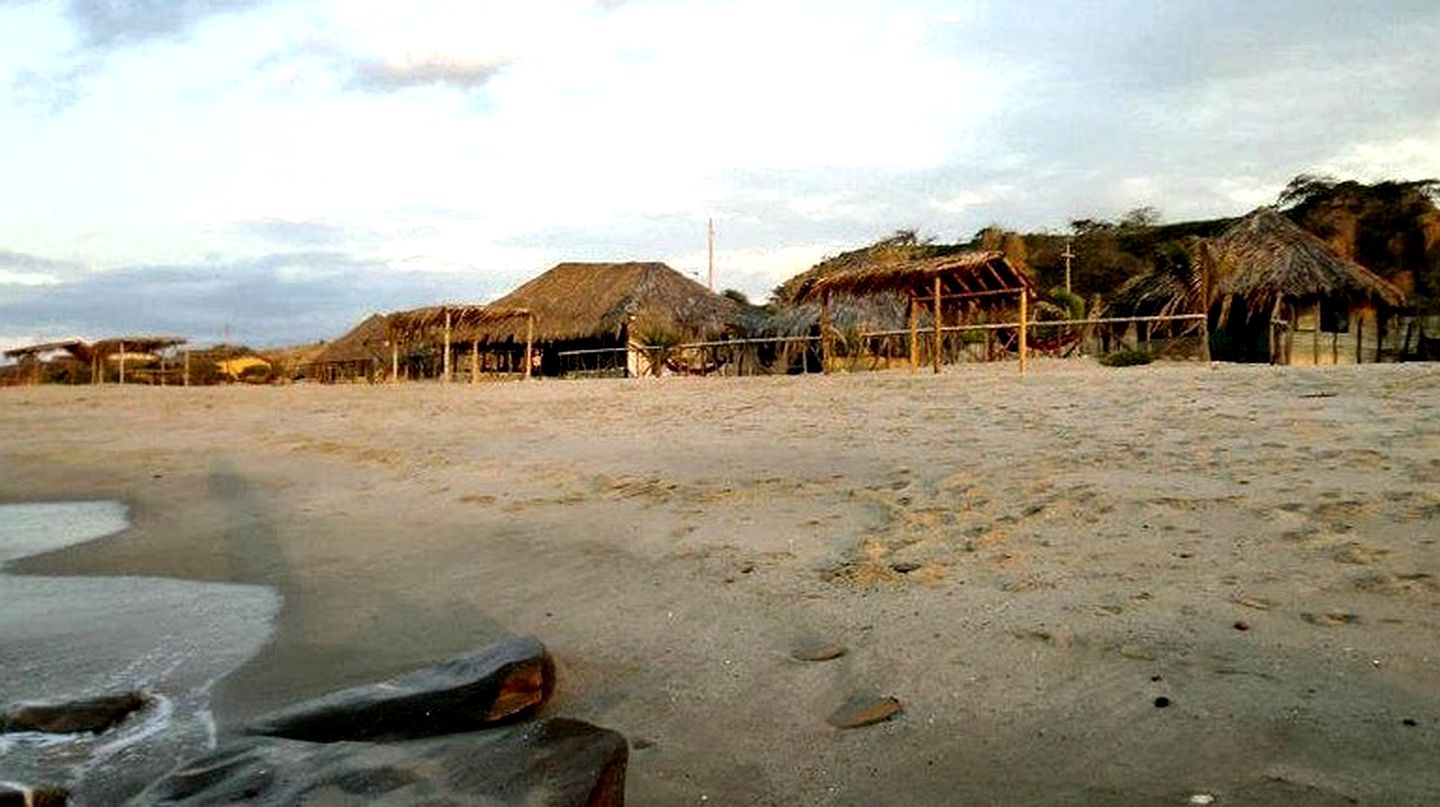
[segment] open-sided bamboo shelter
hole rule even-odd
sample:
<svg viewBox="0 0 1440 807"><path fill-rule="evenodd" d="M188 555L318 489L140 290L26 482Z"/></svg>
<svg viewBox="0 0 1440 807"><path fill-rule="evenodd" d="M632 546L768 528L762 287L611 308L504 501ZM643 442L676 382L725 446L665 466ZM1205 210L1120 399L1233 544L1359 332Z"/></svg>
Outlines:
<svg viewBox="0 0 1440 807"><path fill-rule="evenodd" d="M6 351L5 355L26 367L33 382L38 382L42 375L42 361L45 355L63 351L72 357L66 364L78 363L88 369L90 383L99 384L112 379L121 383L140 381L150 383L183 382L183 369L172 364L166 351L186 343L186 338L170 336L138 335L102 339L92 343L80 339L66 340L21 347Z"/></svg>
<svg viewBox="0 0 1440 807"><path fill-rule="evenodd" d="M975 251L891 264L867 265L805 280L795 297L801 302L819 301L822 365L828 369L834 328L831 319L831 302L839 298L898 295L907 300L909 357L912 369L918 369L922 347L919 326L921 309L927 307L930 318L930 350L933 369L938 372L943 359L945 329L966 325L980 312L1014 311L1017 317L1016 338L1022 373L1026 362L1028 305L1036 286L1028 274L1008 262L1001 251Z"/></svg>
<svg viewBox="0 0 1440 807"><path fill-rule="evenodd" d="M741 309L735 301L709 291L706 287L658 261L619 263L562 263L524 284L486 308L529 311L532 315L533 343L538 358L536 370L545 375L559 375L567 371L567 357L588 368L587 358L594 358L594 365L634 376L648 371L648 355L640 345L717 339L741 331ZM526 334L526 322L513 319L486 321L473 332L482 345L502 346L518 344Z"/></svg>
<svg viewBox="0 0 1440 807"><path fill-rule="evenodd" d="M1260 208L1202 247L1200 260L1206 262L1213 277L1215 333L1211 350L1217 358L1280 363L1333 364L1378 360L1388 318L1406 302L1402 291L1366 268L1333 252L1325 243L1272 208Z"/></svg>
<svg viewBox="0 0 1440 807"><path fill-rule="evenodd" d="M445 381L454 380L457 371L456 348L468 350L468 378L473 384L484 374L518 374L528 378L532 372L533 338L535 318L528 309L497 305L445 304L389 314L385 322L385 333L390 352L391 377L438 377ZM494 339L497 330L508 334L506 339Z"/></svg>

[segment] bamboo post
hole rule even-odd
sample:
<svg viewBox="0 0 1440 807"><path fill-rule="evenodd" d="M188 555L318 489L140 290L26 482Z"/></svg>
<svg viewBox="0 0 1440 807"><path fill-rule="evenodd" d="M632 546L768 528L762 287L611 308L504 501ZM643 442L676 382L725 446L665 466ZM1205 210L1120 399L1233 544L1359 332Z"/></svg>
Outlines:
<svg viewBox="0 0 1440 807"><path fill-rule="evenodd" d="M451 313L447 307L445 314L443 338L442 379L443 383L450 383L452 373L451 354Z"/></svg>
<svg viewBox="0 0 1440 807"><path fill-rule="evenodd" d="M1028 308L1028 290L1021 290L1019 298L1019 325L1018 334L1019 362L1020 374L1025 375L1027 367L1027 355L1028 349L1027 330Z"/></svg>
<svg viewBox="0 0 1440 807"><path fill-rule="evenodd" d="M1363 364L1363 358L1364 313L1363 309L1356 313L1353 327L1356 337L1356 364Z"/></svg>
<svg viewBox="0 0 1440 807"><path fill-rule="evenodd" d="M909 358L911 373L918 372L920 359L918 337L918 303L913 291L909 296Z"/></svg>
<svg viewBox="0 0 1440 807"><path fill-rule="evenodd" d="M478 346L478 341L472 341L470 360L470 382L473 386L478 383L479 371Z"/></svg>
<svg viewBox="0 0 1440 807"><path fill-rule="evenodd" d="M190 350L187 348L184 352L183 379L183 386L187 387L190 386Z"/></svg>
<svg viewBox="0 0 1440 807"><path fill-rule="evenodd" d="M100 381L98 373L98 353L92 351L91 356L92 385L98 385Z"/></svg>
<svg viewBox="0 0 1440 807"><path fill-rule="evenodd" d="M820 317L820 356L822 373L830 373L830 354L829 343L830 319L828 302L829 296L828 291L822 294Z"/></svg>
<svg viewBox="0 0 1440 807"><path fill-rule="evenodd" d="M125 382L125 345L122 340L119 344L118 382L122 386Z"/></svg>
<svg viewBox="0 0 1440 807"><path fill-rule="evenodd" d="M527 313L526 320L527 324L526 333L526 344L525 348L523 377L528 380L532 377L532 367L533 359L532 355L534 331L534 317L533 313Z"/></svg>
<svg viewBox="0 0 1440 807"><path fill-rule="evenodd" d="M399 357L398 342L392 340L391 345L391 384L398 383L399 379Z"/></svg>
<svg viewBox="0 0 1440 807"><path fill-rule="evenodd" d="M1314 305L1314 322L1312 334L1312 363L1317 366L1319 365L1320 346L1320 329L1321 305L1318 298Z"/></svg>
<svg viewBox="0 0 1440 807"><path fill-rule="evenodd" d="M1200 352L1201 360L1208 363L1211 359L1209 340L1208 312L1210 308L1209 277L1208 269L1202 259L1201 280L1201 299L1198 313L1203 314L1204 318L1200 320Z"/></svg>
<svg viewBox="0 0 1440 807"><path fill-rule="evenodd" d="M933 315L934 321L933 350L934 354L932 359L933 371L937 375L940 371L942 343L942 322L941 305L942 283L941 278L937 276L934 281L933 294Z"/></svg>

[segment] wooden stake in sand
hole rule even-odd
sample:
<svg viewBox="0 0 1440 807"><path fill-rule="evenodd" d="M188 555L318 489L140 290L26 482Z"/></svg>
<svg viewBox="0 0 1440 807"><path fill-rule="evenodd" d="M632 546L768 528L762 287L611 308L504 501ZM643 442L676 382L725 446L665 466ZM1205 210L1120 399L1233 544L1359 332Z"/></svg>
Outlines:
<svg viewBox="0 0 1440 807"><path fill-rule="evenodd" d="M443 366L443 376L442 381L445 383L450 383L452 374L451 355L451 312L446 308L445 315L443 342L443 347L444 351L442 364Z"/></svg>
<svg viewBox="0 0 1440 807"><path fill-rule="evenodd" d="M920 360L918 337L918 304L915 296L912 292L909 296L909 356L911 373L917 372Z"/></svg>
<svg viewBox="0 0 1440 807"><path fill-rule="evenodd" d="M532 356L534 332L534 316L533 312L527 312L526 317L526 340L524 360L524 378L528 380L532 377Z"/></svg>
<svg viewBox="0 0 1440 807"><path fill-rule="evenodd" d="M1018 332L1019 366L1021 375L1026 374L1028 345L1027 334L1028 304L1027 306L1028 291L1022 289L1019 295L1019 325Z"/></svg>
<svg viewBox="0 0 1440 807"><path fill-rule="evenodd" d="M392 341L391 344L392 351L391 374L390 383L398 383L399 379L399 364L398 357L399 355L398 342Z"/></svg>
<svg viewBox="0 0 1440 807"><path fill-rule="evenodd" d="M472 341L470 357L470 382L473 386L478 383L479 370L478 349L478 341Z"/></svg>
<svg viewBox="0 0 1440 807"><path fill-rule="evenodd" d="M190 386L190 349L185 349L184 354L183 386L187 387Z"/></svg>
<svg viewBox="0 0 1440 807"><path fill-rule="evenodd" d="M820 315L820 348L822 373L829 373L830 366L829 357L830 352L829 345L830 316L828 303L829 295L827 290L822 296Z"/></svg>
<svg viewBox="0 0 1440 807"><path fill-rule="evenodd" d="M933 371L937 375L940 371L942 342L942 322L941 306L942 284L941 278L937 276L934 280L933 297L933 316L934 320L933 357L932 361Z"/></svg>
<svg viewBox="0 0 1440 807"><path fill-rule="evenodd" d="M125 383L125 344L122 340L119 344L118 383L122 385ZM1318 349L1318 338L1317 340L1317 351Z"/></svg>
<svg viewBox="0 0 1440 807"><path fill-rule="evenodd" d="M1313 307L1314 315L1314 321L1312 335L1312 363L1318 366L1320 353L1320 328L1321 306L1319 301L1317 300Z"/></svg>

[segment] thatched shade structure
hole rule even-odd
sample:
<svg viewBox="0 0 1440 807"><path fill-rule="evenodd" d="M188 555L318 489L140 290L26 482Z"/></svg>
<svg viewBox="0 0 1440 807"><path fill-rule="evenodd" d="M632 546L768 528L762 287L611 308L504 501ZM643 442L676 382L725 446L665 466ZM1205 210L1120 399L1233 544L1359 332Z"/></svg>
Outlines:
<svg viewBox="0 0 1440 807"><path fill-rule="evenodd" d="M623 263L562 263L533 279L483 309L488 312L521 310L532 314L533 342L539 351L539 370L551 376L563 371L558 354L563 351L592 350L625 352L632 343L663 339L671 341L703 341L741 332L741 307L734 301L712 292L698 282L659 262L631 262ZM460 340L500 346L521 343L528 325L524 319L482 315L474 324L465 326Z"/></svg>
<svg viewBox="0 0 1440 807"><path fill-rule="evenodd" d="M519 369L527 379L530 375L534 325L534 315L527 309L494 305L446 304L393 313L384 319L385 340L390 349L392 378L399 378L402 348L439 345L442 352L441 379L447 381L452 379L454 370L452 348L455 343L468 343L470 347L470 375L472 383L478 380L480 371L480 347L495 342L491 329L511 323L523 335L523 340L511 340L508 346L523 345L523 352L516 358L511 350L505 349L507 368Z"/></svg>
<svg viewBox="0 0 1440 807"><path fill-rule="evenodd" d="M28 362L38 362L42 354L63 350L91 368L91 383L103 383L106 377L105 364L108 360L116 362L119 383L125 382L127 360L133 364L138 360L147 362L163 351L187 343L184 337L151 335L138 335L103 339L90 343L80 339L58 341L16 348L5 352L5 356Z"/></svg>
<svg viewBox="0 0 1440 807"><path fill-rule="evenodd" d="M1406 304L1402 291L1364 267L1335 253L1322 240L1299 227L1273 208L1257 210L1202 246L1198 259L1206 265L1211 276L1217 324L1226 334L1220 353L1232 358L1266 360L1289 363L1295 359L1295 331L1312 331L1311 361L1321 363L1320 344L1322 330L1331 333L1331 363L1340 361L1339 333L1353 334L1356 361L1363 360L1366 318L1376 328L1372 343L1377 347L1383 337L1383 322L1390 311ZM1287 328L1283 334L1277 332L1277 324Z"/></svg>
<svg viewBox="0 0 1440 807"><path fill-rule="evenodd" d="M822 276L813 276L800 283L795 298L801 302L819 301L822 354L827 354L830 325L830 300L835 297L901 296L908 299L911 365L915 368L919 361L918 324L919 310L926 302L930 305L934 339L933 362L935 372L939 372L944 315L943 305L948 301L970 307L995 308L1018 300L1020 357L1022 373L1025 368L1027 303L1035 291L1035 283L1028 274L1012 264L999 251L975 251L907 261L889 262L870 262Z"/></svg>
<svg viewBox="0 0 1440 807"><path fill-rule="evenodd" d="M625 263L562 263L494 302L495 307L527 308L536 314L536 342L562 342L597 339L616 340L627 330L637 333L663 331L690 341L717 338L737 329L740 313L738 304L660 262L629 262Z"/></svg>

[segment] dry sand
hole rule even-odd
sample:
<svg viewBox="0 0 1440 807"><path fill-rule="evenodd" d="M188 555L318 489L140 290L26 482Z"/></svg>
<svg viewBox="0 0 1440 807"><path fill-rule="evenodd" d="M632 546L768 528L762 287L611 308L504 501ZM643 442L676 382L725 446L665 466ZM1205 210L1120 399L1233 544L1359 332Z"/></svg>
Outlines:
<svg viewBox="0 0 1440 807"><path fill-rule="evenodd" d="M1434 804L1440 783L1440 369L1419 364L1309 369L1187 364L1121 369L1043 363L1022 381L1011 366L951 368L946 374L559 382L482 386L22 389L0 391L0 499L121 498L132 503L135 527L120 535L21 562L18 570L46 574L140 574L271 584L285 596L273 641L224 685L217 708L222 724L302 696L399 672L507 633L535 633L555 650L562 682L553 710L623 731L633 742L628 792L633 804L1170 804L1207 792L1220 804ZM906 712L877 726L839 731L824 719L853 693L898 696ZM840 642L849 653L828 662L793 662L789 651L807 638Z"/></svg>

